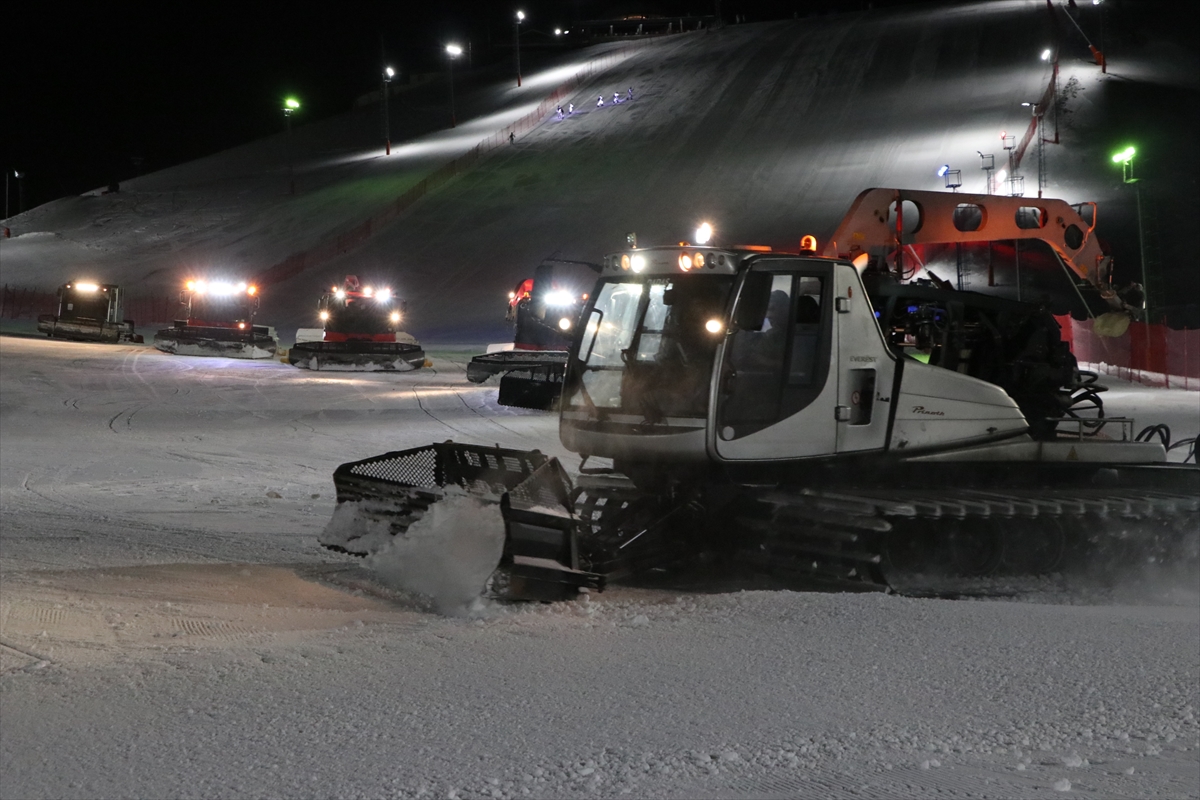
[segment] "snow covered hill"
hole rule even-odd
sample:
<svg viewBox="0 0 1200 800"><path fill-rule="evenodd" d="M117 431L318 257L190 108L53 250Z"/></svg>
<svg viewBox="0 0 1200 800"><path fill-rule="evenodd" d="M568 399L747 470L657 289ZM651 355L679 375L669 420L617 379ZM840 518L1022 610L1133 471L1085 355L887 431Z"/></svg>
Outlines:
<svg viewBox="0 0 1200 800"><path fill-rule="evenodd" d="M254 275L354 227L443 165L527 114L558 87L586 75L561 101L576 111L560 121L552 107L511 145L494 150L351 252L293 275L264 292L262 320L284 331L311 324L318 292L347 273L390 284L409 302L410 331L426 342L475 342L506 337L501 306L508 290L542 258L555 253L591 261L620 246L630 230L644 243L676 242L703 220L713 221L719 241L793 247L803 233L827 236L859 190L872 186L942 189L934 170L944 162L962 170L965 191L983 190L978 150L1004 157L997 132L1024 130L1030 112L1020 104L1043 94L1051 68L1039 58L1051 29L1044 2L1007 0L937 9L868 12L726 28L657 39L634 47L611 43L583 50L527 79L524 86L480 88L459 101L460 126L417 135L384 156L378 141L376 108L294 129L292 148L299 193L287 195L287 143L283 134L128 182L115 194L64 198L11 220L16 239L0 242L0 280L48 288L85 273L141 291L173 292L190 274ZM1064 147L1051 153L1047 195L1074 201L1106 199L1113 177ZM1059 81L1078 80L1081 118L1097 111L1086 92L1103 78L1079 43L1067 43ZM410 135L433 123L439 108L414 106ZM1026 156L1028 181L1037 171Z"/></svg>

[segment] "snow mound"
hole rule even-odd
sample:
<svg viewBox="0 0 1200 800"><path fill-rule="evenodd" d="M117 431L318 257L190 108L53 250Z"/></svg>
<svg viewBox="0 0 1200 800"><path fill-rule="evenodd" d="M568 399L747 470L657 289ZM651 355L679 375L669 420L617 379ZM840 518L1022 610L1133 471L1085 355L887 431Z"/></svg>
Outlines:
<svg viewBox="0 0 1200 800"><path fill-rule="evenodd" d="M483 502L458 489L448 488L444 499L434 504L423 517L411 525L403 536L397 537L367 558L367 564L391 587L430 597L439 613L451 616L471 616L486 607L482 596L489 578L500 561L504 542L504 526L498 507Z"/></svg>
<svg viewBox="0 0 1200 800"><path fill-rule="evenodd" d="M387 547L393 538L388 513L391 509L386 504L370 501L340 503L335 507L333 515L318 538L319 543L327 547L342 548L357 554L374 553Z"/></svg>

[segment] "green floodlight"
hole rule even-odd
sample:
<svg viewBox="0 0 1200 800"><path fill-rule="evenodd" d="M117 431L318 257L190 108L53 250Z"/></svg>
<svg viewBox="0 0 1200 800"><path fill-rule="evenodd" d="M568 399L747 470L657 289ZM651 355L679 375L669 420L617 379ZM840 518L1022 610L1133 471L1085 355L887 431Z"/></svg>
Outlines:
<svg viewBox="0 0 1200 800"><path fill-rule="evenodd" d="M290 97L285 100L285 108L292 110L296 110L300 108L300 102L294 98Z"/></svg>
<svg viewBox="0 0 1200 800"><path fill-rule="evenodd" d="M1129 146L1124 150L1113 155L1111 160L1116 163L1128 164L1133 158L1136 152L1135 148L1133 146Z"/></svg>

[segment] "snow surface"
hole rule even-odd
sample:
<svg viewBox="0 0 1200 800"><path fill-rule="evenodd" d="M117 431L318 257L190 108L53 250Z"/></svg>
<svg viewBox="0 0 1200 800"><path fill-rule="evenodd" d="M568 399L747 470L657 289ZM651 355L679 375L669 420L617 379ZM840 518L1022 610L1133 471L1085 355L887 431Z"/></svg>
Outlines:
<svg viewBox="0 0 1200 800"><path fill-rule="evenodd" d="M448 797L1051 797L1069 780L1072 797L1195 797L1200 783L1200 594L1197 586L1117 586L1065 592L1058 587L1010 599L955 601L776 589L620 587L570 603L479 606L458 617L469 597L442 589L463 585L434 558L395 581L355 559L331 555L316 544L334 509L331 472L338 463L449 438L543 451L579 465L558 443L554 416L496 406L494 387L465 381L466 351L433 350L430 371L326 376L277 363L169 356L146 346L104 346L5 336L0 348L0 796L28 798L275 796ZM1154 410L1179 436L1200 429L1197 393L1124 386L1109 393L1110 413ZM478 512L460 508L476 535Z"/></svg>

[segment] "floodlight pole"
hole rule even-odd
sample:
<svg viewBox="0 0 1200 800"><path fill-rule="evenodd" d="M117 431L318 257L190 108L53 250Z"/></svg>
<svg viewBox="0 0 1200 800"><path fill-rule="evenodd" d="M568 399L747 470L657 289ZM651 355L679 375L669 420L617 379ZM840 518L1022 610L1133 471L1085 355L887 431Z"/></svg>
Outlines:
<svg viewBox="0 0 1200 800"><path fill-rule="evenodd" d="M453 64L455 58L462 53L461 48L456 45L452 44L446 46L446 51L448 58L449 91L451 118L451 126L456 128L456 121L454 96Z"/></svg>
<svg viewBox="0 0 1200 800"><path fill-rule="evenodd" d="M285 118L287 159L288 163L289 194L295 195L295 186L293 160L292 135L291 119L292 113L300 108L299 102L290 97L285 100L285 104L283 110Z"/></svg>
<svg viewBox="0 0 1200 800"><path fill-rule="evenodd" d="M517 81L517 87L521 87L522 81L520 63L519 41L520 25L525 17L524 11L517 10L514 25L514 48L516 65Z"/></svg>
<svg viewBox="0 0 1200 800"><path fill-rule="evenodd" d="M1122 165L1122 178L1124 184L1133 184L1135 188L1135 197L1138 227L1139 249L1141 264L1142 290L1144 301L1146 318L1149 322L1150 309L1147 273L1143 218L1139 181L1134 175L1133 161L1136 151L1132 146L1113 156L1113 161Z"/></svg>
<svg viewBox="0 0 1200 800"><path fill-rule="evenodd" d="M382 81L381 88L383 97L383 101L382 105L384 121L385 155L390 155L390 122L389 105L390 83L395 73L391 67L385 67L382 76Z"/></svg>

